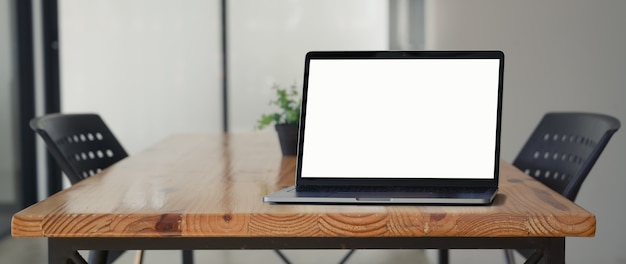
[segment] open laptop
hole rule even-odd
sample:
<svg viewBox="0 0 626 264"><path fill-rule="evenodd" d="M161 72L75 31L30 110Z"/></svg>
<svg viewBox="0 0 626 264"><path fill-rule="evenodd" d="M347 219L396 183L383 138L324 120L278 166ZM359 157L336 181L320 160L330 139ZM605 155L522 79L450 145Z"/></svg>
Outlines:
<svg viewBox="0 0 626 264"><path fill-rule="evenodd" d="M277 203L460 204L491 204L498 190L504 53L499 51L332 51L328 52L310 52L306 54L296 173L296 185L265 196L263 201Z"/></svg>

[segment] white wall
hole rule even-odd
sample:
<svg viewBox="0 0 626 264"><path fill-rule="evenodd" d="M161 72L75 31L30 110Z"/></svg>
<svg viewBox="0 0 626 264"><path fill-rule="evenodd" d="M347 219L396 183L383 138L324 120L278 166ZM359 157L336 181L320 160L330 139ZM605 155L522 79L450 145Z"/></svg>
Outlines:
<svg viewBox="0 0 626 264"><path fill-rule="evenodd" d="M95 112L100 114L131 155L162 139L168 135L181 132L221 132L220 76L219 33L219 14L218 1L194 0L177 1L159 0L140 0L94 1L64 0L59 2L59 25L60 43L62 112Z"/></svg>
<svg viewBox="0 0 626 264"><path fill-rule="evenodd" d="M436 1L426 1L426 49L501 49L506 53L505 66L502 145L503 158L509 161L513 159L543 114L549 111L586 111L610 114L626 123L626 50L626 16L622 15L626 8L626 1L615 1L555 0L551 1L533 0L518 1L486 0L466 1L462 0ZM597 230L595 238L572 238L566 240L566 263L626 263L626 231L623 227L626 217L623 203L626 199L624 170L622 165L626 156L626 131L618 131L594 167L580 191L576 202L597 216ZM451 256L452 263L500 263L504 260L501 252L455 250Z"/></svg>
<svg viewBox="0 0 626 264"><path fill-rule="evenodd" d="M220 10L219 1L190 0L178 1L156 0L133 0L97 1L59 0L62 112L99 112L130 154L137 152L170 134L184 132L203 132L218 133L222 132L221 55ZM228 1L229 109L230 130L236 132L253 131L257 120L262 114L273 110L268 104L273 95L272 84L290 85L296 81L301 88L305 51L317 49L386 49L388 45L388 5L385 1L369 0L332 1L281 0L273 1L238 0Z"/></svg>
<svg viewBox="0 0 626 264"><path fill-rule="evenodd" d="M307 51L316 50L341 50L388 49L388 5L387 1L369 0L345 0L341 1L329 0L310 1L306 0L243 1L229 1L229 47L230 115L231 131L237 132L252 131L261 114L273 112L274 108L269 106L270 99L274 99L274 92L270 89L275 83L285 87L297 82L298 88L302 88L304 65L304 57Z"/></svg>

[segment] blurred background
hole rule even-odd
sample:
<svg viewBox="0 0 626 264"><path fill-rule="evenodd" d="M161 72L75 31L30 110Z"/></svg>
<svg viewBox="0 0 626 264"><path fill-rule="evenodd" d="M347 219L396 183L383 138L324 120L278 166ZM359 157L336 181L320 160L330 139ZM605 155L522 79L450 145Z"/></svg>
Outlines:
<svg viewBox="0 0 626 264"><path fill-rule="evenodd" d="M626 122L626 55L625 2L617 0L586 1L582 0L521 1L503 0L387 0L281 0L265 1L243 0L222 1L218 0L56 0L52 1L0 0L0 170L0 234L9 241L10 217L14 212L60 189L63 184L49 180L50 174L59 172L47 160L45 150L28 126L28 119L49 112L95 112L100 114L131 155L174 133L251 133L260 114L271 111L272 85L302 85L305 52L311 50L425 50L492 49L505 51L505 67L502 140L502 158L511 162L544 113L551 111L580 111L606 113ZM597 230L595 238L567 238L566 243L567 263L626 263L626 232L621 223L626 220L626 210L619 204L626 199L626 182L621 165L626 155L626 137L618 130L583 185L576 202L597 216ZM451 263L504 263L501 250L452 250ZM0 245L0 263L6 255L2 248L10 243L2 241ZM436 253L426 250L427 259L434 264ZM273 133L272 128L256 133Z"/></svg>

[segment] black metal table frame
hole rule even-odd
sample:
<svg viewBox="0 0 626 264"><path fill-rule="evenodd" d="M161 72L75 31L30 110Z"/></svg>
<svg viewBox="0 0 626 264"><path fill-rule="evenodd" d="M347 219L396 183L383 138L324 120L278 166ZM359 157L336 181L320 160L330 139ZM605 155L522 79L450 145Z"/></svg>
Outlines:
<svg viewBox="0 0 626 264"><path fill-rule="evenodd" d="M92 238L48 238L49 264L64 264L70 261L76 263L87 263L77 254L77 250L135 250L139 249L152 250L167 250L180 249L184 250L203 249L350 249L538 249L526 263L565 263L565 237L559 237L373 237L369 238L337 237L328 238L302 237L295 238L291 237L280 238L274 237L222 237L218 238L208 237L197 238L179 237L139 238Z"/></svg>

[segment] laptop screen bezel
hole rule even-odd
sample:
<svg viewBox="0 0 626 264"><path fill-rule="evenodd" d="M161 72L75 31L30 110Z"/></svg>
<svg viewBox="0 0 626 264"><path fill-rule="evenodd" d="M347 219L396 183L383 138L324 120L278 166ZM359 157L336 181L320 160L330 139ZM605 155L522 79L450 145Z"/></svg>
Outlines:
<svg viewBox="0 0 626 264"><path fill-rule="evenodd" d="M489 51L312 51L307 53L305 57L304 78L302 96L302 104L300 116L296 172L296 182L298 186L453 186L466 187L470 186L483 187L498 187L499 177L501 126L504 61L504 52L491 50ZM302 177L302 171L303 146L306 136L305 132L306 122L306 111L310 60L323 60L326 59L431 59L499 59L498 100L497 104L496 133L494 155L494 165L493 179L451 179L429 178L416 179L386 178L338 178L316 177ZM449 160L452 165L454 160Z"/></svg>

